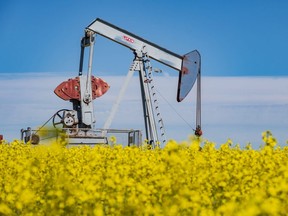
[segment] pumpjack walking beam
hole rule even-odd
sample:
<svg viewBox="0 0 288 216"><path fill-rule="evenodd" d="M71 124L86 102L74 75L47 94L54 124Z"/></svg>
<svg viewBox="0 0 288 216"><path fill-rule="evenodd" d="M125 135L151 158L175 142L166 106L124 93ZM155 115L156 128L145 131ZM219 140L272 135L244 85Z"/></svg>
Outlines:
<svg viewBox="0 0 288 216"><path fill-rule="evenodd" d="M198 84L197 91L196 120L196 124L195 135L201 135L201 107L200 74L201 60L199 52L196 50L190 52L182 56L172 52L166 49L148 41L127 31L105 21L98 18L85 28L85 35L88 35L89 37L94 34L103 36L126 47L130 49L135 53L141 53L145 47L145 53L147 53L148 57L153 59L178 71L179 73L179 77L177 93L177 101L180 102L186 97L192 88L196 80ZM81 63L79 74L81 70Z"/></svg>

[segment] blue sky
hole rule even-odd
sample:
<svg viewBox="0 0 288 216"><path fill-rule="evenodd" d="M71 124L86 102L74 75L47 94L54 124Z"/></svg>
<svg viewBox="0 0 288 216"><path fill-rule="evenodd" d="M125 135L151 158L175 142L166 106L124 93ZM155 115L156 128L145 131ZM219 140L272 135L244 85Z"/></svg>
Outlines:
<svg viewBox="0 0 288 216"><path fill-rule="evenodd" d="M287 26L288 16L288 2L284 0L224 1L205 1L140 0L136 1L76 0L52 0L48 1L34 0L23 1L19 0L2 0L0 4L0 24L1 28L0 41L0 73L29 72L58 72L77 71L78 67L80 50L79 41L82 36L85 27L98 17L136 34L179 54L184 54L196 48L202 55L202 71L204 76L241 76L286 75L288 70L288 64L286 63L288 46L288 30ZM126 68L131 55L126 49L105 39L99 38L96 48L102 58L97 67L102 72L109 75L122 74L114 68L109 66L109 58L112 58L119 68Z"/></svg>
<svg viewBox="0 0 288 216"><path fill-rule="evenodd" d="M230 138L243 145L248 142L261 144L261 132L271 129L283 145L288 138L288 88L286 84L288 68L287 60L288 40L288 2L284 0L272 1L264 0L223 1L173 1L167 0L125 1L85 0L80 1L2 0L0 4L0 25L1 29L0 40L0 133L9 140L19 137L19 130L28 126L37 127L43 123L59 109L72 107L69 102L62 101L52 93L55 87L61 82L78 74L80 47L80 40L84 33L85 27L98 17L174 52L183 55L196 48L200 53L202 58L202 123L204 137L219 144ZM130 50L99 36L96 40L94 56L93 74L104 78L112 86L107 94L95 102L96 116L98 127L102 126L121 85L121 80L126 74L133 57ZM194 127L195 121L195 88L181 104L176 103L176 71L154 62L153 66L159 67L164 70L163 76L158 78L160 91L183 117ZM117 127L142 127L142 117L137 108L133 111L129 109L141 100L134 88L138 88L133 81L112 126ZM166 115L166 131L170 137L184 141L192 130L162 101L163 119ZM133 121L127 121L127 109ZM169 91L166 89L169 82Z"/></svg>

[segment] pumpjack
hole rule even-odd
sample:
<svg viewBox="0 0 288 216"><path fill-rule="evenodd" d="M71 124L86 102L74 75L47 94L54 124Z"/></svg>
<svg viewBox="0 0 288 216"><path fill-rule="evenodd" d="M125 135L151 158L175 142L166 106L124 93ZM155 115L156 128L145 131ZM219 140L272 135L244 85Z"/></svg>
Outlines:
<svg viewBox="0 0 288 216"><path fill-rule="evenodd" d="M78 76L63 82L57 86L54 92L60 98L71 102L73 109L62 109L56 112L45 124L52 119L53 127L60 129L66 133L69 145L84 145L108 144L107 134L119 133L123 133L127 135L127 145L141 145L142 141L142 134L140 130L124 130L110 129L111 123L129 82L135 72L139 72L139 77L145 129L145 137L153 148L163 145L166 141L164 125L156 95L156 88L153 79L153 71L150 59L155 60L179 72L177 92L177 101L180 102L187 96L197 79L196 120L195 135L202 136L201 123L201 58L199 52L195 50L183 55L179 55L146 40L99 18L98 18L85 28L85 32L84 36L81 40L81 48L79 70ZM134 58L127 74L126 78L108 118L105 123L102 129L95 129L95 120L93 104L93 100L105 94L109 89L109 84L102 79L92 75L93 52L97 35L102 36L128 48L133 52ZM27 129L21 129L21 138L26 142L30 141L35 144L41 143L41 137L37 134L38 130ZM85 52L85 48L89 48L88 67L86 74L83 73L83 67Z"/></svg>

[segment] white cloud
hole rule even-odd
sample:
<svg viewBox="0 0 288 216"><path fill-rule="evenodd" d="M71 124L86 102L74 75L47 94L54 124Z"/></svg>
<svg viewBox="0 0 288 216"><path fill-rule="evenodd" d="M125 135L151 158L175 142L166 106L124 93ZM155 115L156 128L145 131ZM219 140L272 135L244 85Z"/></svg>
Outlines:
<svg viewBox="0 0 288 216"><path fill-rule="evenodd" d="M236 143L240 143L243 147L248 141L257 146L261 145L261 132L270 129L283 146L288 138L288 93L288 77L202 77L202 117L203 137L220 144L230 138ZM62 82L76 75L50 73L26 74L0 75L0 105L1 109L0 116L0 132L6 139L11 140L15 138L20 138L20 129L28 126L35 127L41 126L45 122L57 111L63 108L72 109L70 102L64 101L57 97L53 92L55 87ZM193 132L191 128L195 126L195 108L196 92L194 88L182 103L176 102L177 77L169 76L156 76L155 80L160 104L160 109L166 128L167 137L181 141L186 139ZM113 122L110 128L139 129L144 129L140 89L138 76L134 76L129 86ZM94 101L97 128L102 128L125 78L124 76L107 76L102 78L108 82L111 87L107 93Z"/></svg>

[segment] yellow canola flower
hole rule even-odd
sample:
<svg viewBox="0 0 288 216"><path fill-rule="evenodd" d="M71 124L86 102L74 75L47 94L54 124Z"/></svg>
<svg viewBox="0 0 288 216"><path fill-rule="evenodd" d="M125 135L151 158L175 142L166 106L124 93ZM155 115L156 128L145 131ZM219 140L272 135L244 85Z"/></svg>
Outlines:
<svg viewBox="0 0 288 216"><path fill-rule="evenodd" d="M237 144L233 146L233 142L229 139L217 149L215 143L197 137L191 136L188 141L180 143L170 139L163 149L135 148L123 147L116 144L110 147L99 146L91 147L86 146L80 147L67 148L61 143L52 143L44 146L26 145L16 140L9 144L0 145L0 215L146 215L286 215L288 211L288 148L277 146L277 142L271 132L264 132L262 136L264 144L260 149L253 150L251 144L241 149Z"/></svg>
<svg viewBox="0 0 288 216"><path fill-rule="evenodd" d="M8 215L12 214L12 210L5 204L4 203L0 203L0 214L3 215Z"/></svg>

